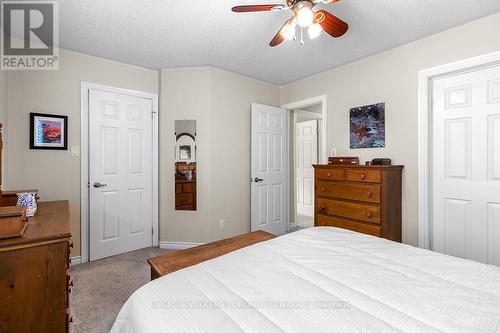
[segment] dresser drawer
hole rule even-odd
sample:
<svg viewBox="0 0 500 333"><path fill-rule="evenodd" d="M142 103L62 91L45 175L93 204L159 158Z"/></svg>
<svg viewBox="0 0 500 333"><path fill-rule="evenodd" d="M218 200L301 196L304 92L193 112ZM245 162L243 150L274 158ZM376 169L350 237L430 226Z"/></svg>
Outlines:
<svg viewBox="0 0 500 333"><path fill-rule="evenodd" d="M193 204L189 205L177 205L175 209L178 210L187 210L191 211L195 210L195 208Z"/></svg>
<svg viewBox="0 0 500 333"><path fill-rule="evenodd" d="M343 169L316 169L316 177L317 179L328 180L335 180L340 181L345 180L345 174Z"/></svg>
<svg viewBox="0 0 500 333"><path fill-rule="evenodd" d="M349 221L338 218L324 216L322 215L317 215L317 221L316 226L328 226L341 228L350 230L361 233L379 237L381 236L381 229L380 227L367 224Z"/></svg>
<svg viewBox="0 0 500 333"><path fill-rule="evenodd" d="M196 192L196 184L194 183L186 183L182 185L183 187L183 192L186 193L192 193Z"/></svg>
<svg viewBox="0 0 500 333"><path fill-rule="evenodd" d="M381 224L381 208L377 206L355 203L345 202L321 198L317 201L317 209L319 214L334 215L341 217L364 221L377 224Z"/></svg>
<svg viewBox="0 0 500 333"><path fill-rule="evenodd" d="M379 185L373 185L338 183L318 182L316 186L316 195L322 197L329 197L333 198L367 202L374 203L380 203L381 190Z"/></svg>
<svg viewBox="0 0 500 333"><path fill-rule="evenodd" d="M193 204L193 194L189 193L185 194L176 194L175 202L176 206L183 205L188 205Z"/></svg>
<svg viewBox="0 0 500 333"><path fill-rule="evenodd" d="M178 193L182 193L182 184L175 184L175 188L176 192L175 191L176 195Z"/></svg>
<svg viewBox="0 0 500 333"><path fill-rule="evenodd" d="M348 181L360 182L379 183L381 182L382 176L381 171L377 170L348 170L346 171L347 175L346 177Z"/></svg>

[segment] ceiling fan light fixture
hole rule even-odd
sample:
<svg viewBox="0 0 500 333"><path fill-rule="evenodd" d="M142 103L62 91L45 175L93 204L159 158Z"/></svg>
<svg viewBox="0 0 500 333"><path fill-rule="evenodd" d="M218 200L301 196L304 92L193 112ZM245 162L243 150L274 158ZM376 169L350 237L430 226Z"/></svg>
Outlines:
<svg viewBox="0 0 500 333"><path fill-rule="evenodd" d="M314 18L314 14L312 10L312 4L308 1L301 1L294 6L295 15L297 20L297 23L302 27L307 27L312 23L313 23Z"/></svg>
<svg viewBox="0 0 500 333"><path fill-rule="evenodd" d="M294 19L292 20L291 20L282 27L281 33L286 40L291 40L294 38L296 31L296 27L297 23L295 19Z"/></svg>
<svg viewBox="0 0 500 333"><path fill-rule="evenodd" d="M318 37L321 33L323 30L320 24L315 22L308 27L308 34L310 39L314 39Z"/></svg>
<svg viewBox="0 0 500 333"><path fill-rule="evenodd" d="M269 10L272 11L280 11L284 9L286 7L283 5L275 5Z"/></svg>

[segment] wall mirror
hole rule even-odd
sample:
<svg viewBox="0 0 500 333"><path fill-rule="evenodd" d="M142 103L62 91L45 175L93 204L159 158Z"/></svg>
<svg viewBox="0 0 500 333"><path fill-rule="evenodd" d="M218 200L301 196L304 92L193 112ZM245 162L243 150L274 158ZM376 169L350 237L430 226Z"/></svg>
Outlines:
<svg viewBox="0 0 500 333"><path fill-rule="evenodd" d="M196 120L176 120L175 124L175 206L176 210L197 211L197 162L196 157L197 153L196 140Z"/></svg>

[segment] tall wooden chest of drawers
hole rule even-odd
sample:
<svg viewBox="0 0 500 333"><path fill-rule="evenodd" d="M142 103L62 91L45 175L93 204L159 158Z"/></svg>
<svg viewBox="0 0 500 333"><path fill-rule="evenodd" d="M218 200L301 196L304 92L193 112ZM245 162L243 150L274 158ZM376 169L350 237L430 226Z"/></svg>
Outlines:
<svg viewBox="0 0 500 333"><path fill-rule="evenodd" d="M72 284L68 273L70 262L70 239L69 206L67 201L40 202L38 210L34 217L29 218L25 234L21 237L4 239L0 240L0 332L12 332L21 333L25 332L50 333L69 332L68 326L71 318L68 312L69 294Z"/></svg>
<svg viewBox="0 0 500 333"><path fill-rule="evenodd" d="M315 165L315 226L333 226L401 242L402 236L401 226L402 184L402 174L403 166L348 166L326 165Z"/></svg>

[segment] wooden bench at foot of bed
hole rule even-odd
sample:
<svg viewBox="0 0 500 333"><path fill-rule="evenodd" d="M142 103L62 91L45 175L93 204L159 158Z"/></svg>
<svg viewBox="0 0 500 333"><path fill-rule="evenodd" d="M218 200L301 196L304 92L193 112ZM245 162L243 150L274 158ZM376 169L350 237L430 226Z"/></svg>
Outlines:
<svg viewBox="0 0 500 333"><path fill-rule="evenodd" d="M148 259L151 269L151 280L155 279L178 270L215 258L250 245L275 238L275 236L264 231L256 231L209 243L191 248L177 251Z"/></svg>

